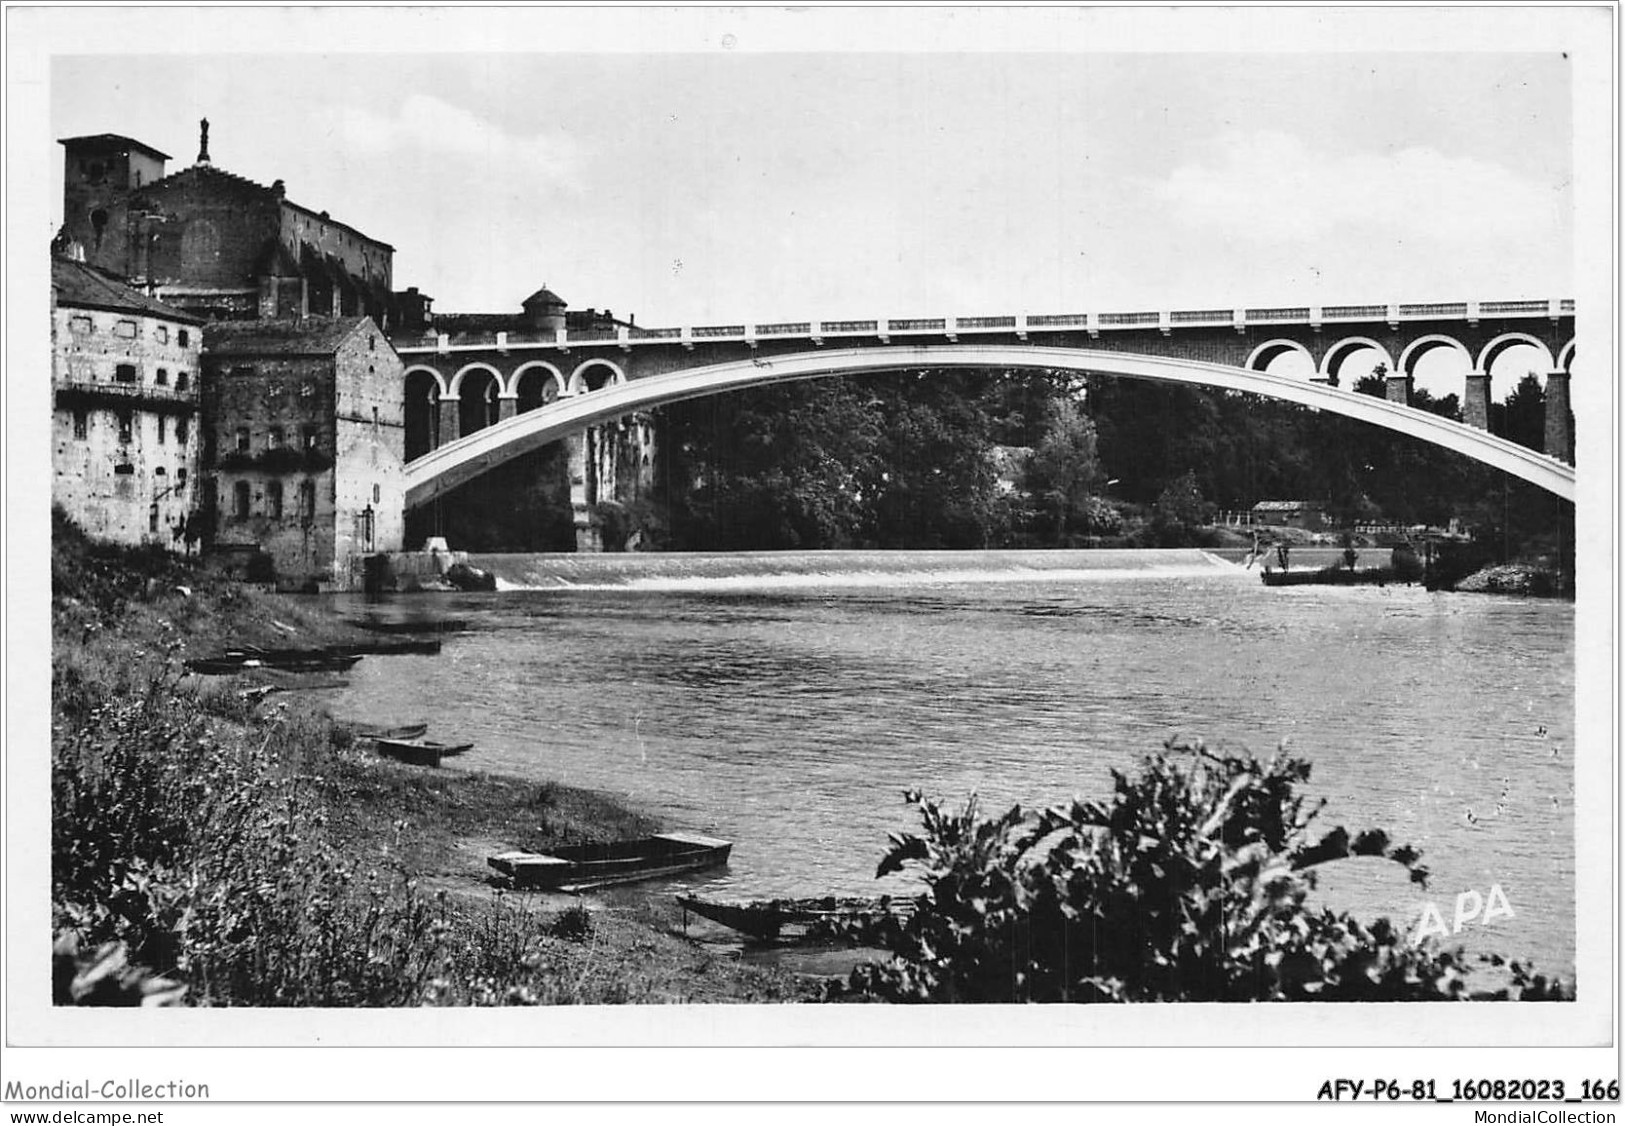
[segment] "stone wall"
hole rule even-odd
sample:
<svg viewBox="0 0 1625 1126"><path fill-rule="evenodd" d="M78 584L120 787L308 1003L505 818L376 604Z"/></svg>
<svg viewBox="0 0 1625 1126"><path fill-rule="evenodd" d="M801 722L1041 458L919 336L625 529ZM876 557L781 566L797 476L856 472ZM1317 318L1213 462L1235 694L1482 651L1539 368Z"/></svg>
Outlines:
<svg viewBox="0 0 1625 1126"><path fill-rule="evenodd" d="M404 378L402 362L385 336L371 321L363 321L335 353L335 550L338 563L354 572L354 585L360 585L360 559L368 554L401 550L404 532Z"/></svg>
<svg viewBox="0 0 1625 1126"><path fill-rule="evenodd" d="M91 537L129 545L152 543L177 551L186 545L182 535L197 495L199 437L196 428L200 332L193 326L135 314L62 306L53 311L52 334L54 410L52 420L53 466L52 497Z"/></svg>
<svg viewBox="0 0 1625 1126"><path fill-rule="evenodd" d="M322 356L211 357L206 376L204 407L217 501L214 538L220 546L240 548L254 545L271 556L280 586L296 588L348 581L347 574L336 574L334 453L335 449L335 394L332 359Z"/></svg>

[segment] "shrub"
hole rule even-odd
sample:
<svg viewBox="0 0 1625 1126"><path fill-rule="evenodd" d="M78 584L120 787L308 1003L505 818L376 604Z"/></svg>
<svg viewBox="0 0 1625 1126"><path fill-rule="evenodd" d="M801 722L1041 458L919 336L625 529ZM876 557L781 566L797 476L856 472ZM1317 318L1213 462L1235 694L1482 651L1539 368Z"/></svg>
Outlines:
<svg viewBox="0 0 1625 1126"><path fill-rule="evenodd" d="M1352 856L1382 857L1406 867L1415 882L1427 880L1415 849L1395 846L1381 830L1352 835L1338 827L1313 840L1308 832L1318 813L1298 791L1311 772L1302 759L1212 753L1199 742L1172 740L1134 778L1115 771L1110 803L1076 801L1029 816L1018 806L996 817L982 817L974 797L956 814L912 791L905 797L920 809L925 833L894 835L876 877L911 866L921 871L926 887L912 911L855 922L848 937L891 951L890 962L860 966L837 992L891 1001L1020 1002L1295 1000L1441 1000L1466 998L1469 967L1463 953L1416 944L1384 918L1368 925L1341 913L1306 907L1318 864ZM1570 994L1516 965L1501 992L1474 995L1554 1000Z"/></svg>

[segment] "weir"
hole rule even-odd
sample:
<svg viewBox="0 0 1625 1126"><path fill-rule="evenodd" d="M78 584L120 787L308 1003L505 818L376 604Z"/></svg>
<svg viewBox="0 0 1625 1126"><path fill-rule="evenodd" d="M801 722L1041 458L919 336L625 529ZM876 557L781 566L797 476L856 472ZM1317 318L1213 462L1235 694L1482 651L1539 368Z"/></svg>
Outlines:
<svg viewBox="0 0 1625 1126"><path fill-rule="evenodd" d="M643 590L704 591L884 587L960 584L1085 582L1136 579L1250 576L1235 564L1202 549L1071 549L1067 550L916 551L901 552L844 550L811 552L567 554L471 554L467 562L496 576L499 590Z"/></svg>

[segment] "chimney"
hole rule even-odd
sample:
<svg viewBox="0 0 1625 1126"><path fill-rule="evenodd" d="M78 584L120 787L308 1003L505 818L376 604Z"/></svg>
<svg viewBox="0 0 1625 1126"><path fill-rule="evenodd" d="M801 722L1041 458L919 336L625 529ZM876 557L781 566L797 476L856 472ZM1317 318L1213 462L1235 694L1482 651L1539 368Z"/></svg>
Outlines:
<svg viewBox="0 0 1625 1126"><path fill-rule="evenodd" d="M202 165L207 165L211 163L208 148L208 139L209 123L206 117L200 120L200 147L196 163Z"/></svg>

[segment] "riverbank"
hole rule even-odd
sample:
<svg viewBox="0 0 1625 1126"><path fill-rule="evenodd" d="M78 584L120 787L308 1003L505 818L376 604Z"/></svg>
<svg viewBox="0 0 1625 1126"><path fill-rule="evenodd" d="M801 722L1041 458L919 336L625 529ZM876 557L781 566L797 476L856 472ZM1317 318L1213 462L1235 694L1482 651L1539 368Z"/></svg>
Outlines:
<svg viewBox="0 0 1625 1126"><path fill-rule="evenodd" d="M97 548L60 520L53 531L53 930L87 952L120 944L131 990L155 975L186 988L181 1003L216 1005L357 1005L796 1001L814 999L820 984L779 970L743 965L681 938L676 905L622 898L601 909L568 898L505 894L486 882L485 856L497 847L533 848L641 835L659 827L641 812L585 790L494 775L419 769L378 759L302 689L321 681L289 674L201 678L185 675L181 661L241 644L290 647L338 646L377 638L322 612L318 605L231 584L192 564L155 554ZM71 973L57 981L59 1002L92 990L87 957L75 985ZM114 1002L134 994L98 989L93 996ZM282 691L243 693L252 684Z"/></svg>

